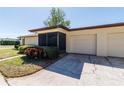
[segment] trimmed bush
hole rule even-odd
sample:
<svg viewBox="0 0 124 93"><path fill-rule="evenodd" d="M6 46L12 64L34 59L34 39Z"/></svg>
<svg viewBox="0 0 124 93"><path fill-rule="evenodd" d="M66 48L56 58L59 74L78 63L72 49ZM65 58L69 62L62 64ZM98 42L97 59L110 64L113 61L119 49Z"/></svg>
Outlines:
<svg viewBox="0 0 124 93"><path fill-rule="evenodd" d="M14 45L14 47L17 51L20 46L21 45L19 45Z"/></svg>
<svg viewBox="0 0 124 93"><path fill-rule="evenodd" d="M25 50L28 48L35 47L35 45L22 45L24 46L20 46L18 49L20 54L24 54Z"/></svg>
<svg viewBox="0 0 124 93"><path fill-rule="evenodd" d="M45 52L47 57L51 59L57 58L59 54L58 48L56 47L43 47L44 51Z"/></svg>
<svg viewBox="0 0 124 93"><path fill-rule="evenodd" d="M25 45L23 46L21 46L17 49L19 49L19 53L22 54L24 53L25 49L27 49L29 47Z"/></svg>
<svg viewBox="0 0 124 93"><path fill-rule="evenodd" d="M36 48L28 48L25 50L25 54L29 57L37 59L38 58L42 58L43 56L43 50L44 49L40 48L34 47Z"/></svg>
<svg viewBox="0 0 124 93"><path fill-rule="evenodd" d="M20 46L19 49L19 53L24 54L25 52L26 55L34 58L37 57L39 58L46 57L50 59L53 59L58 57L59 53L58 48L56 47L40 46L32 45L23 45L25 46Z"/></svg>

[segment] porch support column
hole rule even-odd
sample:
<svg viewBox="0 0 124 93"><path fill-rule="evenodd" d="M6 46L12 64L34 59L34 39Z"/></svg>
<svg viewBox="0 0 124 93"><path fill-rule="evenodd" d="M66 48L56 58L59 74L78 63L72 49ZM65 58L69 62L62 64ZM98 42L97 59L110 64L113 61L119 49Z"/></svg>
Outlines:
<svg viewBox="0 0 124 93"><path fill-rule="evenodd" d="M97 34L97 56L107 56L107 35L106 31L98 31Z"/></svg>
<svg viewBox="0 0 124 93"><path fill-rule="evenodd" d="M57 32L57 47L59 50L59 32Z"/></svg>

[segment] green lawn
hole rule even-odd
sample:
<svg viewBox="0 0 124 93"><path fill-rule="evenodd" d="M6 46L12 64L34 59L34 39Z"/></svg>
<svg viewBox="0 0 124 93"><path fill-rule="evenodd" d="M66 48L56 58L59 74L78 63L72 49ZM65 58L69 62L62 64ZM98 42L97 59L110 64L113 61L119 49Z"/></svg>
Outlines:
<svg viewBox="0 0 124 93"><path fill-rule="evenodd" d="M13 49L0 49L0 59L6 58L14 56L19 55L17 50Z"/></svg>
<svg viewBox="0 0 124 93"><path fill-rule="evenodd" d="M19 57L15 58L3 61L0 62L0 65L6 64L7 65L17 65L18 66L23 64L24 63L24 59L23 61L22 57Z"/></svg>
<svg viewBox="0 0 124 93"><path fill-rule="evenodd" d="M46 58L42 59L37 59L37 60L30 58L26 56L20 56L22 57L18 57L6 60L0 62L0 72L5 76L9 78L18 77L19 77L31 74L36 72L42 69L47 67L55 62L56 62L57 59L59 59L59 57L56 59L46 59L48 58L44 59ZM19 55L17 50L11 49L0 49L0 59L14 56Z"/></svg>

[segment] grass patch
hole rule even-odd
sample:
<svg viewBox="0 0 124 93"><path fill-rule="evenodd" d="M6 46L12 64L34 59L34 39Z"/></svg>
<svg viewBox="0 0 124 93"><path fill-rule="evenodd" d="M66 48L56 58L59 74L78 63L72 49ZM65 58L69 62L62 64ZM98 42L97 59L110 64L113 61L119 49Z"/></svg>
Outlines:
<svg viewBox="0 0 124 93"><path fill-rule="evenodd" d="M0 49L0 59L2 59L10 57L19 55L17 50L13 49Z"/></svg>
<svg viewBox="0 0 124 93"><path fill-rule="evenodd" d="M15 58L7 60L0 62L0 65L5 65L3 64L8 65L18 65L18 66L23 64L24 62L22 58L20 57L16 57L18 58Z"/></svg>
<svg viewBox="0 0 124 93"><path fill-rule="evenodd" d="M52 60L44 59L39 60L31 59L25 56L21 57L19 57L15 58L0 62L0 72L5 76L9 78L19 77L28 75L36 72L50 65L54 62L56 61Z"/></svg>

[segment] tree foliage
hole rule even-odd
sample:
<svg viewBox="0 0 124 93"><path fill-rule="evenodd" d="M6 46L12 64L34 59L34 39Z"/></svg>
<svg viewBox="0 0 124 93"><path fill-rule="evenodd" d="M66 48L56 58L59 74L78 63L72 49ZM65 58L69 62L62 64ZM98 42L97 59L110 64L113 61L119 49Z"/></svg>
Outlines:
<svg viewBox="0 0 124 93"><path fill-rule="evenodd" d="M56 8L52 8L50 12L50 15L47 20L44 21L44 25L47 26L47 27L60 25L68 27L70 26L70 21L65 19L65 15L64 11L60 10L62 9Z"/></svg>

